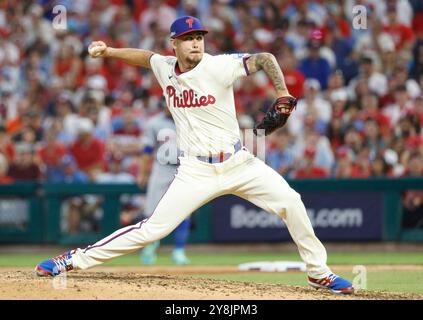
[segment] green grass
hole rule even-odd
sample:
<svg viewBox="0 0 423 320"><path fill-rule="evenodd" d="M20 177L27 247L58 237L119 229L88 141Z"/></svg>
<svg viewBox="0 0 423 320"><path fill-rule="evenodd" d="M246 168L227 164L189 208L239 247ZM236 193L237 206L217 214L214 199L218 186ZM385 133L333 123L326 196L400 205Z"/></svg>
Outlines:
<svg viewBox="0 0 423 320"><path fill-rule="evenodd" d="M423 265L423 254L416 252L406 252L384 253L377 252L349 253L334 252L329 254L327 262L331 265L335 264L358 265L370 265L383 264L388 265L411 264ZM243 263L257 261L268 261L285 260L300 261L300 256L296 253L226 253L192 253L188 255L194 266L216 265L219 266L237 265ZM60 252L53 252L50 254L40 254L36 253L26 254L0 254L0 267L28 267L33 266L43 260L56 255L60 254ZM130 254L115 259L104 265L109 266L136 266L140 264L139 254ZM159 253L157 265L173 265L169 254L163 253Z"/></svg>

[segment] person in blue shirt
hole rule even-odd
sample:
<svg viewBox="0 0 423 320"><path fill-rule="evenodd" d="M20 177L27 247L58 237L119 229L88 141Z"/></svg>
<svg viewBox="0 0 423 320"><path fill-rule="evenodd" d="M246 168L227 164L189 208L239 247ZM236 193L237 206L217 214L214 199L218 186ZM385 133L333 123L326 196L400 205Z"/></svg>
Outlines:
<svg viewBox="0 0 423 320"><path fill-rule="evenodd" d="M308 78L314 78L318 80L322 89L325 90L327 87L328 80L331 73L331 68L328 61L324 58L320 56L320 49L322 44L320 39L311 39L308 44L309 51L308 52L308 56L300 61L299 70Z"/></svg>
<svg viewBox="0 0 423 320"><path fill-rule="evenodd" d="M292 147L290 143L290 136L287 130L281 129L276 132L275 135L276 149L270 152L267 156L266 162L275 170L281 174L287 177L292 170L294 166L295 161L294 154Z"/></svg>

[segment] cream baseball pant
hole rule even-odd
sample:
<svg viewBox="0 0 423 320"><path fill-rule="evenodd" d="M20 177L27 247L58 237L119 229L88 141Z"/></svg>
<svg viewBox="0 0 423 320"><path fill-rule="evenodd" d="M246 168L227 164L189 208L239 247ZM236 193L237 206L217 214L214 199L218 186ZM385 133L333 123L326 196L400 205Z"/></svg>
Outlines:
<svg viewBox="0 0 423 320"><path fill-rule="evenodd" d="M271 214L275 214L281 217L286 224L290 234L297 246L301 257L306 264L308 275L315 278L322 278L332 273L326 264L327 256L325 248L315 235L304 205L299 194L289 186L287 182L275 171L243 148L224 162L211 164L201 161L194 157L180 157L180 165L172 182L150 217L134 225L125 227L118 230L109 236L84 249L77 249L73 255L73 264L75 269L86 269L101 264L114 258L140 249L150 243L161 239L169 234L185 219L194 211L216 197L226 194L234 194L251 202Z"/></svg>

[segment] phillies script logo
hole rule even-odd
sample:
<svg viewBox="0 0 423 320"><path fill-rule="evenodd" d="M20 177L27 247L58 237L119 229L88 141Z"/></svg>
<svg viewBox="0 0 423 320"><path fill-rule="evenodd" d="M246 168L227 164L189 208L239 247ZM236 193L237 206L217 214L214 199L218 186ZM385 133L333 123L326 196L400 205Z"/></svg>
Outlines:
<svg viewBox="0 0 423 320"><path fill-rule="evenodd" d="M198 97L192 89L188 90L183 90L179 96L176 95L176 89L172 86L167 86L166 91L168 98L168 106L171 106L170 102L173 101L173 106L180 108L186 108L206 106L210 104L214 104L216 101L215 97L211 95Z"/></svg>

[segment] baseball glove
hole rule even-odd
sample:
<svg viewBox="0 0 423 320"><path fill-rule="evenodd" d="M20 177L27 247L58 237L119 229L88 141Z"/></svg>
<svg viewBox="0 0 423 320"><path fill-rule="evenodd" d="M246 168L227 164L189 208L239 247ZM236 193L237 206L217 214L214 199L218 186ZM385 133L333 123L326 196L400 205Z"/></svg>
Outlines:
<svg viewBox="0 0 423 320"><path fill-rule="evenodd" d="M258 134L257 130L264 129L266 136L270 134L277 129L285 125L288 118L292 112L296 107L297 101L294 97L290 96L285 96L277 99L270 107L266 113L263 119L260 123L256 125L253 131L256 136Z"/></svg>

